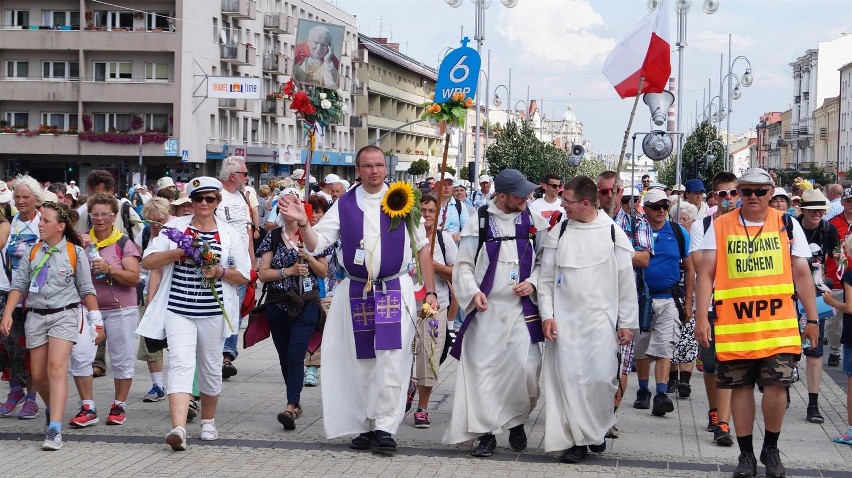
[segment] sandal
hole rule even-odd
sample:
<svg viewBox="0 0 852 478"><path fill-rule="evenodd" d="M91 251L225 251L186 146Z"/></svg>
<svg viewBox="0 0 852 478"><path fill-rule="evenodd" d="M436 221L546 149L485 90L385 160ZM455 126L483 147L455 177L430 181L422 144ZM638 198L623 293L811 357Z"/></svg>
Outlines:
<svg viewBox="0 0 852 478"><path fill-rule="evenodd" d="M277 419L283 426L285 430L295 430L295 421L297 416L293 411L289 410L285 410L277 415Z"/></svg>
<svg viewBox="0 0 852 478"><path fill-rule="evenodd" d="M103 377L105 375L106 371L101 367L97 366L93 366L93 378Z"/></svg>
<svg viewBox="0 0 852 478"><path fill-rule="evenodd" d="M295 415L295 418L300 418L303 412L303 409L299 406L297 405L294 411Z"/></svg>

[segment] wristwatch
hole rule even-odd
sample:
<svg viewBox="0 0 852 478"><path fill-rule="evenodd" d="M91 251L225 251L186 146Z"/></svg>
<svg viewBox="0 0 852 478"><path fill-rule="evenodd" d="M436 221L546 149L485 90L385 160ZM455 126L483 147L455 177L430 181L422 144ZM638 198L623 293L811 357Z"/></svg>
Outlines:
<svg viewBox="0 0 852 478"><path fill-rule="evenodd" d="M436 293L436 292L431 291L427 291L425 295L427 298L429 295L433 295L436 299L438 297Z"/></svg>

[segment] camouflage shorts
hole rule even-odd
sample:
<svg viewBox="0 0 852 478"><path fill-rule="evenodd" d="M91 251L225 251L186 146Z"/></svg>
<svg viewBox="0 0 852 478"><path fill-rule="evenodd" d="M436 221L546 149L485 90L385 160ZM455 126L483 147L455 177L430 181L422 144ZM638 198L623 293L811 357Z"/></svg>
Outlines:
<svg viewBox="0 0 852 478"><path fill-rule="evenodd" d="M718 388L743 388L752 387L756 384L762 386L780 386L787 387L792 384L792 372L796 364L796 356L792 354L777 354L761 359L725 361L718 361L716 365L717 384Z"/></svg>

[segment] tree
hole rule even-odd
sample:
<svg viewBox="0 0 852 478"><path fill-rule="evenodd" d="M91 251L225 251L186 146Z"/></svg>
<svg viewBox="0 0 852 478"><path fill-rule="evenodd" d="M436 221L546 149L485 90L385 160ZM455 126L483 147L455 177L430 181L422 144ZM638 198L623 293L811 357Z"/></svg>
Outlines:
<svg viewBox="0 0 852 478"><path fill-rule="evenodd" d="M408 173L415 177L425 175L429 170L430 164L425 158L421 158L416 161L412 162L408 169Z"/></svg>
<svg viewBox="0 0 852 478"><path fill-rule="evenodd" d="M455 168L449 165L447 165L446 168L446 172L450 175L455 176L456 172Z"/></svg>
<svg viewBox="0 0 852 478"><path fill-rule="evenodd" d="M719 139L718 131L710 122L705 120L687 137L683 147L682 156L682 185L687 179L698 178L708 183L716 173L724 170L725 149L722 142L712 142ZM705 159L709 148L709 153L715 157L714 161L708 163ZM673 185L674 182L665 184Z"/></svg>
<svg viewBox="0 0 852 478"><path fill-rule="evenodd" d="M469 173L469 167L466 165L460 168L459 174L459 178L460 180L464 180L468 179Z"/></svg>

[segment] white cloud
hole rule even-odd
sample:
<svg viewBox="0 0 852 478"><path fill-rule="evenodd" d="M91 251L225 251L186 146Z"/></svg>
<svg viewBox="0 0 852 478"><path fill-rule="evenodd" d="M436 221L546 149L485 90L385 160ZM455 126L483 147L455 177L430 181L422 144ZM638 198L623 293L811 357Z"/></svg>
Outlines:
<svg viewBox="0 0 852 478"><path fill-rule="evenodd" d="M595 11L587 0L545 0L519 2L518 6L510 10L501 8L500 21L495 27L497 31L524 51L528 52L544 60L562 62L565 67L584 68L596 63L612 49L616 43L614 39L601 36L595 32L605 29L605 25L602 16Z"/></svg>

